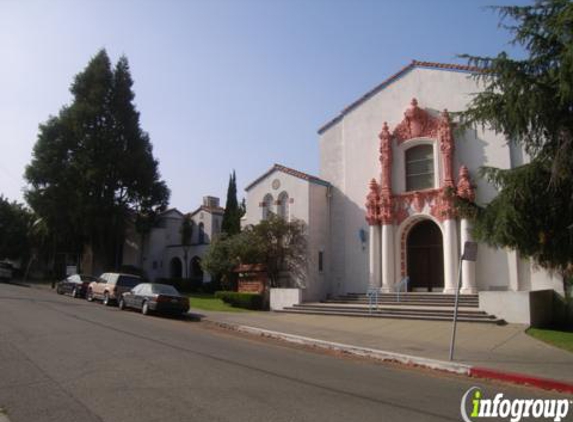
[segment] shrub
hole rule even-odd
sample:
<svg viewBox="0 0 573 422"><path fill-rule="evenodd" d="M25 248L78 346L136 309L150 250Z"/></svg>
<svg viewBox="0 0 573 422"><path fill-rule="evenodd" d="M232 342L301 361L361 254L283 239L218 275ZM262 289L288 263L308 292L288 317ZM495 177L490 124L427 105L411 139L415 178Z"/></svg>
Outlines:
<svg viewBox="0 0 573 422"><path fill-rule="evenodd" d="M234 307L235 307L253 310L262 310L264 301L263 300L263 296L261 294L251 293L244 293L225 291L215 291L215 297L220 299Z"/></svg>
<svg viewBox="0 0 573 422"><path fill-rule="evenodd" d="M198 279L169 278L160 278L156 280L157 283L170 285L174 287L181 292L198 292L202 290L203 284L202 280Z"/></svg>

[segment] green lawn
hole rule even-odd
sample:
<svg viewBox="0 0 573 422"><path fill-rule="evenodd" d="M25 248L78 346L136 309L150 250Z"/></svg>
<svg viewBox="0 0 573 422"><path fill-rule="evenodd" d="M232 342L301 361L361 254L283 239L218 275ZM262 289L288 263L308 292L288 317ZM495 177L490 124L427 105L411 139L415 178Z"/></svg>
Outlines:
<svg viewBox="0 0 573 422"><path fill-rule="evenodd" d="M565 331L546 329L530 328L525 332L529 335L537 339L570 352L573 352L573 331Z"/></svg>
<svg viewBox="0 0 573 422"><path fill-rule="evenodd" d="M236 308L222 301L221 299L215 298L213 294L206 294L194 293L188 295L190 300L191 312L198 310L217 311L230 312L252 312L252 311L240 308Z"/></svg>

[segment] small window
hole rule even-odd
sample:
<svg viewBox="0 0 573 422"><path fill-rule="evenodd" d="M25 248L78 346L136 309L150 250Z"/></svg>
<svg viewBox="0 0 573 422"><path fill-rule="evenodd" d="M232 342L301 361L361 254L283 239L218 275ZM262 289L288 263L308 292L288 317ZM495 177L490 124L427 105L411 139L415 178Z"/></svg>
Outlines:
<svg viewBox="0 0 573 422"><path fill-rule="evenodd" d="M277 211L278 216L288 221L289 219L289 196L287 192L282 192L279 196L278 200Z"/></svg>
<svg viewBox="0 0 573 422"><path fill-rule="evenodd" d="M200 244L204 244L205 242L205 238L204 223L202 222L200 222L198 226L198 243Z"/></svg>
<svg viewBox="0 0 573 422"><path fill-rule="evenodd" d="M323 272L324 257L324 253L323 251L319 251L318 258L318 270L319 272Z"/></svg>
<svg viewBox="0 0 573 422"><path fill-rule="evenodd" d="M433 149L433 145L421 145L408 149L405 154L406 168L406 191L414 191L432 188L434 187L434 170Z"/></svg>

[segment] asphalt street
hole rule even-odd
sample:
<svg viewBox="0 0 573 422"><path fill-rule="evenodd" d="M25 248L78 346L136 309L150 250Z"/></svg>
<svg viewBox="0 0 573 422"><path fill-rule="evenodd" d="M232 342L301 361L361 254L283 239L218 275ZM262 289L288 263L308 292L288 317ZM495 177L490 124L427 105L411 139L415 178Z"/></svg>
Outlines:
<svg viewBox="0 0 573 422"><path fill-rule="evenodd" d="M12 422L163 421L411 421L460 421L460 399L471 386L479 386L491 395L502 391L507 397L530 398L537 397L558 398L556 394L525 388L496 384L420 370L384 365L366 360L344 358L216 330L196 321L149 317L55 294L50 291L0 284L0 404Z"/></svg>

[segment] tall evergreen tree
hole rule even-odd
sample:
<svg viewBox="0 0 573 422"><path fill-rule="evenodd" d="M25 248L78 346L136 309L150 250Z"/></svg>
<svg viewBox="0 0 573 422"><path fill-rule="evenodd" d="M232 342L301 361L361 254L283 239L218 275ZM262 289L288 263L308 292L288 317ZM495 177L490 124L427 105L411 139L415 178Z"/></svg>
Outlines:
<svg viewBox="0 0 573 422"><path fill-rule="evenodd" d="M122 56L113 70L106 50L101 50L75 78L70 90L73 96L71 105L64 107L56 117L52 117L40 128L31 163L27 166L25 176L30 186L26 193L26 199L34 210L59 237L59 243L67 244L67 252L72 248L79 252L85 244L90 245L102 267L118 266L126 221L133 212L149 214L167 206L169 190L160 178L157 161L153 157L151 144L148 135L140 128L139 115L133 103L132 81L127 59Z"/></svg>
<svg viewBox="0 0 573 422"><path fill-rule="evenodd" d="M236 175L234 169L232 175L230 175L225 208L222 224L222 231L228 235L233 235L240 232L240 220L242 215L237 198Z"/></svg>
<svg viewBox="0 0 573 422"><path fill-rule="evenodd" d="M483 174L500 189L499 195L485 207L476 209L475 234L478 239L499 247L515 248L524 256L532 258L543 267L559 271L566 278L573 273L573 5L569 0L538 0L533 5L496 8L505 23L509 17L509 24L505 26L513 35L513 43L522 46L528 55L522 59L512 59L504 51L495 57L480 57L466 56L471 64L479 67L483 71L476 76L485 87L474 99L462 117L468 125L478 124L487 126L524 148L531 157L530 163L517 168L506 170L484 167Z"/></svg>

